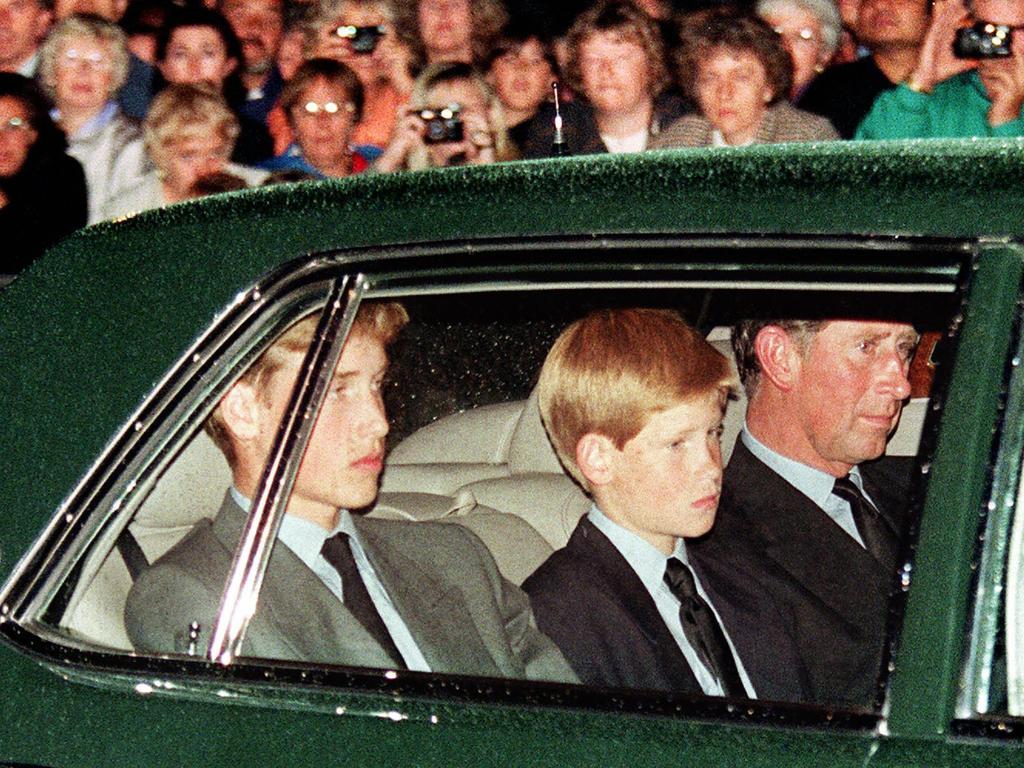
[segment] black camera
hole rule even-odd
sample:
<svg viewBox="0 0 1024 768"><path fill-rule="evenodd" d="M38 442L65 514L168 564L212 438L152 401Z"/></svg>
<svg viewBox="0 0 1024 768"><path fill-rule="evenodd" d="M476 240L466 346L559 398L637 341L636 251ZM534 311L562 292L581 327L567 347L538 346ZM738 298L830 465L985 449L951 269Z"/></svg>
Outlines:
<svg viewBox="0 0 1024 768"><path fill-rule="evenodd" d="M462 107L458 104L451 104L446 107L421 109L417 114L426 123L423 137L424 143L431 144L447 143L461 141L464 137L464 127L463 122L459 115Z"/></svg>
<svg viewBox="0 0 1024 768"><path fill-rule="evenodd" d="M962 28L957 31L953 47L954 54L957 58L966 59L983 59L1008 57L1012 55L1012 27L1007 25L995 24L991 22L979 21L970 27Z"/></svg>
<svg viewBox="0 0 1024 768"><path fill-rule="evenodd" d="M335 33L338 37L349 40L353 52L359 54L370 54L375 50L380 40L386 33L385 27L380 25L370 26L361 26L343 25L336 28Z"/></svg>

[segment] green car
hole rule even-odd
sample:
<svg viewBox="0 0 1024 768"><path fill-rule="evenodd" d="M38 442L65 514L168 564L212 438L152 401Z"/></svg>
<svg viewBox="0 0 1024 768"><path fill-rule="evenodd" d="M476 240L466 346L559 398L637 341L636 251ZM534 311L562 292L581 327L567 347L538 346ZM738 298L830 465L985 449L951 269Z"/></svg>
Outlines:
<svg viewBox="0 0 1024 768"><path fill-rule="evenodd" d="M0 387L5 405L0 435L0 766L331 765L1024 766L1024 516L1017 517L1024 446L1024 283L1024 145L1014 140L761 146L554 160L359 178L253 190L198 201L91 228L72 236L0 291ZM533 392L546 351L565 325L597 307L673 307L724 350L733 323L749 317L872 317L911 322L924 338L912 371L914 390L887 453L916 457L910 538L895 572L875 696L858 706L723 698L462 673L440 674L239 654L291 485L334 358L361 301L400 300L412 319L393 346L384 394L390 425L381 489L369 516L464 526L484 541L506 580L518 584L565 542L590 502L560 467L542 429ZM186 646L157 652L136 649L124 619L129 591L141 573L217 509L232 481L230 469L203 426L228 389L281 332L312 312L321 315L319 344L310 354L261 487L279 493L255 510L240 544L214 626L182 624ZM743 420L743 400L730 404L722 443L727 455Z"/></svg>

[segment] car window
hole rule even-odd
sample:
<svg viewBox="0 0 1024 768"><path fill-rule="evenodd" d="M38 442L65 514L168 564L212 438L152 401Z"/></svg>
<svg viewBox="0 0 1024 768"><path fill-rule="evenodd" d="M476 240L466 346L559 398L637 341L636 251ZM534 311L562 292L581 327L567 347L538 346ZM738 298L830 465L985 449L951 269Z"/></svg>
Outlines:
<svg viewBox="0 0 1024 768"><path fill-rule="evenodd" d="M998 452L994 459L992 490L980 515L979 545L975 557L975 575L972 594L971 631L965 648L958 716L964 720L992 724L987 733L1019 733L1019 728L1006 719L1024 717L1024 553L1024 517L1021 513L1021 462L1024 455L1024 389L1019 367L1023 351L1018 338L1003 399L1004 405ZM1015 331L1019 338L1019 321L1017 317Z"/></svg>
<svg viewBox="0 0 1024 768"><path fill-rule="evenodd" d="M676 311L729 358L730 327L743 318L821 319L851 317L909 323L928 340L914 364L914 388L888 453L925 461L943 400L941 366L955 348L954 318L963 295L963 258L936 246L863 257L855 247L757 246L723 270L706 251L637 253L625 269L607 258L559 262L564 254L518 254L520 271L453 264L426 276L388 264L364 275L339 326L343 333L360 306L399 301L410 320L386 350L390 365L378 382L387 419L386 454L378 495L356 512L369 520L451 527L453 540L479 542L508 586L502 600L523 600L516 588L568 540L593 503L562 466L543 428L534 394L538 373L553 342L568 324L594 310L645 307ZM227 393L276 340L320 316L333 288L357 274L343 262L301 266L253 289L260 299L225 315L169 377L174 390L134 446L91 494L82 526L46 585L40 585L33 622L61 643L117 654L137 653L157 663L166 656L202 664L214 622L151 605L134 631L124 622L128 593L144 573L185 541L202 537L227 503L244 508L251 500L238 491L239 478L203 425ZM276 669L287 681L289 668L350 669L389 670L387 662L363 663L368 657L339 655L266 641L267 627L256 621L240 647L241 664ZM178 561L160 599L173 602L199 590L209 605L220 606L221 592L198 580L186 561ZM497 678L562 679L554 672L526 673L539 651L523 667L454 662L442 673ZM248 613L271 606L290 622L305 614L285 615L288 592L265 581ZM728 459L743 421L744 397L741 392L726 410L722 452ZM884 691L887 641L899 635L899 599L888 627L878 630L877 690ZM140 646L149 616L171 622L169 645ZM614 699L669 710L674 704L662 694L636 691ZM401 672L387 679L429 697L432 684ZM905 503L914 506L924 493L920 483L907 492ZM270 560L297 550L277 539ZM877 713L882 694L854 710ZM426 669L437 672L437 657L422 648ZM216 556L244 558L252 553L235 547ZM888 273L866 268L888 259L895 263ZM736 261L780 266L737 270ZM309 360L298 378L319 373ZM892 573L891 595L900 595L898 574ZM902 551L912 560L914 548L909 540ZM281 434L263 438L276 446ZM280 527L282 506L271 527Z"/></svg>

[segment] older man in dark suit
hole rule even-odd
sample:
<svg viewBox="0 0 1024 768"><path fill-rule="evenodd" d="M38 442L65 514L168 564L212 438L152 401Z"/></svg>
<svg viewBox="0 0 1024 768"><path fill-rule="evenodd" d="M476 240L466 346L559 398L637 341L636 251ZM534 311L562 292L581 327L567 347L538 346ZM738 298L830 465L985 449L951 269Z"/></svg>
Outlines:
<svg viewBox="0 0 1024 768"><path fill-rule="evenodd" d="M556 646L536 629L526 594L502 578L488 550L471 532L457 525L414 523L358 518L347 510L365 508L375 499L388 429L380 389L387 366L386 347L407 319L402 305L371 303L361 307L345 345L297 475L252 621L242 646L241 656L435 672L571 681L575 679ZM204 651L249 507L317 322L311 316L286 331L226 393L206 426L232 465L233 485L216 520L203 522L135 581L124 614L130 639L137 649L153 652L187 652L190 624L197 621L204 631L195 650Z"/></svg>
<svg viewBox="0 0 1024 768"><path fill-rule="evenodd" d="M714 522L722 476L719 442L722 417L733 378L726 359L672 311L639 309L599 311L569 326L549 352L538 385L541 415L563 465L591 495L595 505L574 531L566 547L553 554L525 583L541 629L556 641L583 682L597 685L652 689L737 698L802 699L805 694L789 618L773 599L762 595L746 553L737 550L707 563L690 558L685 538L704 534Z"/></svg>
<svg viewBox="0 0 1024 768"><path fill-rule="evenodd" d="M912 464L906 459L880 459L911 389L906 375L919 338L912 326L895 322L827 320L742 322L734 331L733 342L740 374L749 397L746 422L725 473L720 514L711 533L692 546L702 559L715 560L742 551L760 553L748 563L762 591L793 610L801 659L810 676L812 700L834 704L868 706L876 703L888 604L894 585L905 520L906 495Z"/></svg>

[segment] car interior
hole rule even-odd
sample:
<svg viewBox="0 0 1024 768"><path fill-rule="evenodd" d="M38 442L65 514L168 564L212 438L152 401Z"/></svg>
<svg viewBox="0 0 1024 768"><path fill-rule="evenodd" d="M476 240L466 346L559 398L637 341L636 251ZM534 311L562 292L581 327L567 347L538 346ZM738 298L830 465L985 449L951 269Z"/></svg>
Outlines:
<svg viewBox="0 0 1024 768"><path fill-rule="evenodd" d="M533 386L546 350L563 325L582 312L579 300L566 309L557 296L546 296L538 316L507 324L521 306L522 296L475 298L476 307L490 303L489 320L464 323L459 333L453 333L452 311L417 298L408 302L413 321L392 353L392 369L386 397L392 430L379 498L368 515L415 521L429 520L462 525L474 531L490 549L503 575L518 585L554 551L565 544L579 519L590 509L590 500L562 468L544 432ZM122 614L134 573L153 562L185 536L198 519L215 517L232 479L224 457L203 430L197 429L149 492L112 550L92 552L85 561L81 578L59 622L59 628L77 642L130 652ZM926 390L910 400L887 452L902 455L916 455L928 401ZM725 463L743 423L745 399L741 391L727 408L722 446ZM705 331L710 342L732 361L729 325L713 325ZM532 338L525 353L507 340ZM618 298L623 303L637 300L633 295ZM479 351L492 346L489 360ZM505 378L497 388L491 378Z"/></svg>

